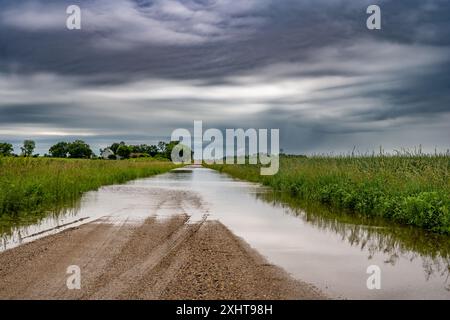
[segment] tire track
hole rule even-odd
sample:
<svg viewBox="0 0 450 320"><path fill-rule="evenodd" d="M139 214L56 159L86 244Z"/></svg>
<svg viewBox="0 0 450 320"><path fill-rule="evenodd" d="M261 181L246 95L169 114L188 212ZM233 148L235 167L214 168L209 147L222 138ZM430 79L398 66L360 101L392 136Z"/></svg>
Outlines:
<svg viewBox="0 0 450 320"><path fill-rule="evenodd" d="M169 255L177 250L178 247L194 234L196 233L206 220L206 215L200 222L193 224L188 224L189 219L176 230L169 234L167 238L155 248L152 251L143 262L134 265L134 266L110 280L107 284L88 298L97 299L107 297L110 299L115 299L122 295L125 292L130 291L130 288L136 287L140 279L153 270L158 265Z"/></svg>

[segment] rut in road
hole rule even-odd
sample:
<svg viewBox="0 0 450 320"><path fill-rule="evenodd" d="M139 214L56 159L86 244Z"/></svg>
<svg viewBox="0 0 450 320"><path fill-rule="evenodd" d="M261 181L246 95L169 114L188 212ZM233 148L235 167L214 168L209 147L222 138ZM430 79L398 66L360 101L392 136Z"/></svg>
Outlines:
<svg viewBox="0 0 450 320"><path fill-rule="evenodd" d="M98 281L99 284L92 286L95 288L100 286L100 290L95 290L93 294L89 294L82 297L84 299L96 299L103 298L114 299L130 295L138 290L140 280L160 264L168 255L176 253L180 246L196 233L206 220L206 216L199 222L192 224L188 224L189 217L185 215L181 215L169 223L172 227L168 228L166 232L159 242L152 243L146 255L142 255L139 249L136 253L139 254L128 261L133 261L133 265L130 265L124 261L123 257L132 253L136 242L141 241L142 230L137 230L135 233L123 248L122 251ZM154 299L158 299L162 288L151 293ZM154 224L154 222L147 221L142 227L143 230L148 228L148 223ZM168 276L160 274L158 278L168 278ZM122 268L116 268L122 263ZM120 261L115 260L120 259Z"/></svg>

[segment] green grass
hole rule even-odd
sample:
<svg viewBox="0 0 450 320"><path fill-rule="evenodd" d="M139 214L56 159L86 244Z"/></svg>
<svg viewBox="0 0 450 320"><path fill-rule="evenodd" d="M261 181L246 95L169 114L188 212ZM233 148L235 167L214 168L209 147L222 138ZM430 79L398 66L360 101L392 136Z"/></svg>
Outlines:
<svg viewBox="0 0 450 320"><path fill-rule="evenodd" d="M259 182L281 192L287 193L294 197L310 201L314 201L350 212L363 214L372 217L383 217L402 224L411 225L435 232L450 234L450 155L410 155L406 154L395 156L340 156L336 157L318 156L306 158L302 157L281 157L279 173L273 176L260 176L259 166L249 165L213 165L212 168L225 172L235 177L255 182Z"/></svg>
<svg viewBox="0 0 450 320"><path fill-rule="evenodd" d="M171 162L146 159L125 160L121 161L91 160L65 159L0 157L0 219L25 219L40 216L44 216L47 212L79 199L83 192L97 189L103 185L121 183L138 178L146 177L165 172L176 167Z"/></svg>

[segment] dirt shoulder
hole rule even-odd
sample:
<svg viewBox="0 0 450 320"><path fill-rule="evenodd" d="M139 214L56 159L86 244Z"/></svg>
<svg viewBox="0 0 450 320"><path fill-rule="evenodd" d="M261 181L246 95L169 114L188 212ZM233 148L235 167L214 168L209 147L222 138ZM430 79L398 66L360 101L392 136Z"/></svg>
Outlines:
<svg viewBox="0 0 450 320"><path fill-rule="evenodd" d="M0 299L320 299L324 297L318 290L307 284L295 280L279 268L270 264L243 241L235 236L221 222L204 220L196 223L188 223L188 216L181 215L163 220L148 218L143 224L135 225L124 222L119 225L110 222L107 218L40 239L13 249L0 253ZM68 277L67 268L72 265L80 266L81 273L81 290L68 290L66 283Z"/></svg>

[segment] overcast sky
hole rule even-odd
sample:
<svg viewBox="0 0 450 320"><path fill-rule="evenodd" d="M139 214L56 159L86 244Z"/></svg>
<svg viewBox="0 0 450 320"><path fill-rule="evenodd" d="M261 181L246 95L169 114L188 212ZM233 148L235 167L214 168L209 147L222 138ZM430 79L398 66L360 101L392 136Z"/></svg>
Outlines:
<svg viewBox="0 0 450 320"><path fill-rule="evenodd" d="M175 128L192 129L194 120L202 120L207 128L280 128L281 148L290 153L314 153L349 152L355 147L361 152L376 150L381 145L387 150L415 147L421 144L427 151L450 149L450 0L410 0L406 1L346 0L75 0L33 1L0 0L0 140L15 143L17 153L20 141L31 138L37 141L39 153L45 153L53 142L81 138L91 144L95 152L114 141L123 140L129 143L153 143L169 137ZM72 4L80 5L82 12L82 30L66 30L66 7ZM382 30L368 30L366 8L371 4L378 4L382 11Z"/></svg>

